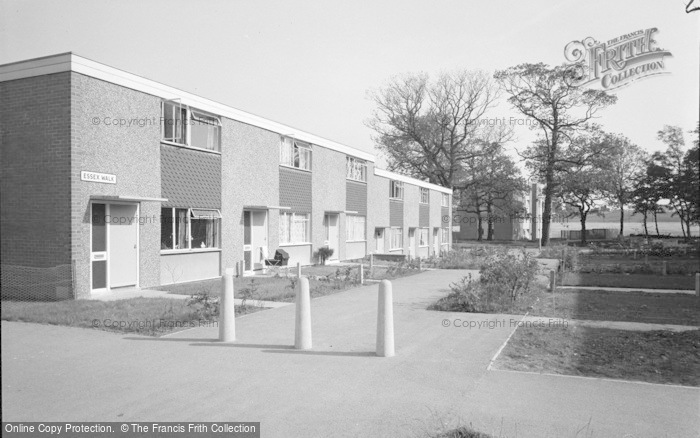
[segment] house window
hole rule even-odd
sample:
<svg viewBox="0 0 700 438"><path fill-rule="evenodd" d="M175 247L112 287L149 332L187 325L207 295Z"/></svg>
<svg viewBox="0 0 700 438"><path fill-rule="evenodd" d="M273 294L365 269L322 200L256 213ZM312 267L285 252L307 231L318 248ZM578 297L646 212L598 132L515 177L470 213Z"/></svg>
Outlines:
<svg viewBox="0 0 700 438"><path fill-rule="evenodd" d="M288 137L280 137L280 164L291 167L307 170L311 170L311 147L307 144Z"/></svg>
<svg viewBox="0 0 700 438"><path fill-rule="evenodd" d="M427 247L428 245L428 241L429 229L427 228L419 228L418 230L419 246L422 247Z"/></svg>
<svg viewBox="0 0 700 438"><path fill-rule="evenodd" d="M358 181L367 182L367 166L365 161L352 157L346 157L346 178Z"/></svg>
<svg viewBox="0 0 700 438"><path fill-rule="evenodd" d="M390 228L390 250L403 249L403 237L402 228Z"/></svg>
<svg viewBox="0 0 700 438"><path fill-rule="evenodd" d="M449 207L450 194L442 193L441 206L444 207Z"/></svg>
<svg viewBox="0 0 700 438"><path fill-rule="evenodd" d="M425 188L420 188L420 203L424 204L428 204L429 202L429 189Z"/></svg>
<svg viewBox="0 0 700 438"><path fill-rule="evenodd" d="M309 242L309 214L290 213L280 212L279 233L280 244L300 244Z"/></svg>
<svg viewBox="0 0 700 438"><path fill-rule="evenodd" d="M449 241L450 235L449 236L450 231L450 227L444 227L442 228L441 229L441 244L444 245L448 245L450 240Z"/></svg>
<svg viewBox="0 0 700 438"><path fill-rule="evenodd" d="M392 180L390 183L390 198L393 199L403 200L404 191L403 182Z"/></svg>
<svg viewBox="0 0 700 438"><path fill-rule="evenodd" d="M206 113L172 101L163 101L162 106L162 140L190 147L220 152L221 124L219 119L212 115Z"/></svg>
<svg viewBox="0 0 700 438"><path fill-rule="evenodd" d="M346 215L346 241L366 241L366 219L364 216L350 215Z"/></svg>
<svg viewBox="0 0 700 438"><path fill-rule="evenodd" d="M161 208L161 250L180 250L214 248L220 248L220 230L221 216L218 210L175 208Z"/></svg>

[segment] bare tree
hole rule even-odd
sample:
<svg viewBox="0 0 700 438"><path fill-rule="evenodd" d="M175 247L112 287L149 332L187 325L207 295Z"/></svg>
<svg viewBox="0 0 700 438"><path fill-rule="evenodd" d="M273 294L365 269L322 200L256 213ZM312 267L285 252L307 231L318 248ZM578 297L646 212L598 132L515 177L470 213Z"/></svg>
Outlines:
<svg viewBox="0 0 700 438"><path fill-rule="evenodd" d="M387 156L389 169L448 187L453 187L456 174L465 160L488 153L484 148L479 148L476 141L486 124L479 122L498 97L498 87L486 73L479 71L460 70L450 73L443 73L432 83L427 74L409 74L391 78L385 86L377 90L369 91L368 95L376 107L367 124L376 134L373 138L378 148ZM489 135L499 134L505 139L511 130L505 128L498 131L489 131Z"/></svg>
<svg viewBox="0 0 700 438"><path fill-rule="evenodd" d="M616 97L599 90L583 89L575 85L571 74L572 70L564 65L551 67L542 63L536 64L521 64L495 73L495 77L509 96L508 100L515 109L536 122L535 128L541 131L541 141L537 148L531 148L524 157L528 160L536 162L540 172L541 180L545 183L542 225L542 244L546 246L549 241L549 233L552 209L552 201L555 194L555 174L557 166L572 159L562 153L573 132L579 129L595 116L598 111L616 102ZM576 160L586 158L577 156Z"/></svg>

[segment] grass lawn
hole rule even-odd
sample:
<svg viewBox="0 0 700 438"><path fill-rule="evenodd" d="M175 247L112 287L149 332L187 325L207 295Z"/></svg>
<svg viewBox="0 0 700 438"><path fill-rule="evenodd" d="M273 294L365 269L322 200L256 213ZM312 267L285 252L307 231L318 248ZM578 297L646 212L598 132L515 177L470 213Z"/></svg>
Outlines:
<svg viewBox="0 0 700 438"><path fill-rule="evenodd" d="M695 286L695 280L694 276L679 276L675 275L661 276L642 274L588 274L567 272L563 274L561 285L572 286L591 286L614 287L633 288L656 289L670 289L693 290Z"/></svg>
<svg viewBox="0 0 700 438"><path fill-rule="evenodd" d="M234 297L239 298L246 296L252 301L259 300L266 301L293 302L295 298L295 289L297 282L295 269L292 269L288 278L284 272L279 276L266 277L262 276L255 276L234 278ZM359 286L359 268L355 266L311 266L302 268L302 275L309 277L310 294L312 298L328 295ZM161 286L154 288L175 294L188 295L205 292L214 297L220 296L221 290L221 279L216 279ZM388 268L384 267L375 267L375 272L371 278L379 280L397 278L418 273L417 269L409 269L393 265ZM365 273L369 279L369 265L365 263Z"/></svg>
<svg viewBox="0 0 700 438"><path fill-rule="evenodd" d="M700 330L682 332L658 331L640 332L584 327L569 326L565 327L522 327L517 330L495 363L495 369L502 369L618 379L693 386L700 386Z"/></svg>
<svg viewBox="0 0 700 438"><path fill-rule="evenodd" d="M17 321L95 329L121 333L128 333L153 336L158 336L188 328L202 326L217 326L217 318L204 311L202 305L187 306L187 300L160 298L135 298L126 300L108 301L86 300L75 300L55 302L31 302L3 301L0 310L2 320ZM244 307L236 306L236 315L254 312L262 309L249 306Z"/></svg>
<svg viewBox="0 0 700 438"><path fill-rule="evenodd" d="M559 289L553 294L549 292L540 293L538 302L534 306L530 313L533 315L585 320L612 321L630 321L661 324L671 324L700 326L700 301L695 295L683 294L659 294L640 292L619 292L567 289Z"/></svg>

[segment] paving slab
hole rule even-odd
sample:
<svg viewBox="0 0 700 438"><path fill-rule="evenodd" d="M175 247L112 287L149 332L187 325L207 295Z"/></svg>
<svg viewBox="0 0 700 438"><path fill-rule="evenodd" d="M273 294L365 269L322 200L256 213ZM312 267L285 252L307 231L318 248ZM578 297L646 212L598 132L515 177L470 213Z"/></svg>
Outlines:
<svg viewBox="0 0 700 438"><path fill-rule="evenodd" d="M449 285L469 271L430 271L393 281L396 357L380 358L375 356L377 285L371 285L312 300L313 350L293 350L294 306L279 307L237 318L236 343L218 343L216 327L201 327L159 338L116 334L92 330L2 321L2 421L261 421L262 437L376 436L381 437L423 436L444 424L468 424L497 436L537 437L612 436L695 436L700 424L697 414L700 403L700 389L540 375L529 375L486 370L491 359L511 333L520 316L472 314L426 311L425 306L449 292ZM587 425L596 434L582 436L580 429Z"/></svg>

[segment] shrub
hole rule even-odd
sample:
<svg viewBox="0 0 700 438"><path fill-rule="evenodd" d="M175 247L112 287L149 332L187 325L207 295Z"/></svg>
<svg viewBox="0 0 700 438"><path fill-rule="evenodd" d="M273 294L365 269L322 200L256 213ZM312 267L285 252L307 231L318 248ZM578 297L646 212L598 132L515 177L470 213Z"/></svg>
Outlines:
<svg viewBox="0 0 700 438"><path fill-rule="evenodd" d="M213 299L208 291L202 291L191 296L187 301L187 306L193 308L195 319L204 320L215 320L219 315L220 306L218 299ZM170 311L172 312L172 303Z"/></svg>
<svg viewBox="0 0 700 438"><path fill-rule="evenodd" d="M538 265L536 259L523 250L521 254L501 253L488 257L480 271L480 283L490 291L493 289L496 295L507 294L512 304L516 302L519 296L528 293L531 285L537 273Z"/></svg>
<svg viewBox="0 0 700 438"><path fill-rule="evenodd" d="M511 254L507 251L497 251L486 259L480 271L481 276L478 282L473 280L471 275L464 277L458 282L450 285L451 293L430 306L429 310L457 311L466 312L495 312L514 311L519 305L522 297L528 294L538 269L538 265L536 259L525 252L521 254Z"/></svg>
<svg viewBox="0 0 700 438"><path fill-rule="evenodd" d="M251 278L250 282L247 287L240 290L238 294L241 299L241 307L245 308L247 300L252 299L257 299L258 297L257 291L258 287L255 283L255 279Z"/></svg>
<svg viewBox="0 0 700 438"><path fill-rule="evenodd" d="M331 248L325 247L320 247L315 253L315 257L319 260L320 264L326 265L325 264L326 260L332 256L334 252L335 251Z"/></svg>

